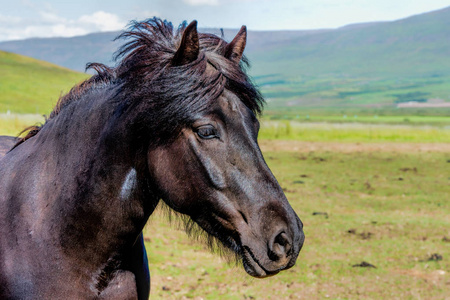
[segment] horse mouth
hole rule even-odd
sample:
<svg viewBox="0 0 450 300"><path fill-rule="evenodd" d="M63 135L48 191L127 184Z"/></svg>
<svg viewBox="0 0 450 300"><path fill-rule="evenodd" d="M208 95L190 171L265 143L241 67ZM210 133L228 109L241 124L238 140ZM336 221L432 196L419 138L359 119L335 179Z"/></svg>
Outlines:
<svg viewBox="0 0 450 300"><path fill-rule="evenodd" d="M196 223L207 232L207 233L216 238L222 243L222 245L229 249L233 252L238 254L241 258L244 269L250 276L257 278L264 278L276 275L285 268L281 268L271 271L267 270L252 252L249 246L243 245L241 239L234 228L230 226L230 222L214 213L213 216L214 223L222 225L222 226L214 228L210 226L211 222L205 222L201 219L196 219Z"/></svg>
<svg viewBox="0 0 450 300"><path fill-rule="evenodd" d="M264 278L269 277L275 275L280 272L278 271L280 270L273 271L269 271L265 269L254 255L248 246L242 246L242 259L244 268L247 273L252 276L256 278Z"/></svg>

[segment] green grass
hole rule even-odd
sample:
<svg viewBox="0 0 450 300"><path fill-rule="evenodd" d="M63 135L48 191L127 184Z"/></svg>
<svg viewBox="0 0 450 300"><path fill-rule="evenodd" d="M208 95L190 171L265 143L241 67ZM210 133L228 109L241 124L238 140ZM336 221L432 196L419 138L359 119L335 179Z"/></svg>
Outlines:
<svg viewBox="0 0 450 300"><path fill-rule="evenodd" d="M419 109L411 111L390 111L387 115L385 111L373 111L372 114L368 111L355 109L339 112L328 109L308 110L302 110L304 111L293 109L289 110L280 108L274 111L268 110L264 112L264 120L288 120L300 122L322 122L345 123L387 124L401 125L423 125L446 126L450 126L450 116L445 114L437 115L438 111L434 111L430 110L426 112ZM439 113L443 113L441 110Z"/></svg>
<svg viewBox="0 0 450 300"><path fill-rule="evenodd" d="M277 139L286 140L317 141L357 142L450 142L450 127L426 126L395 125L377 124L349 123L320 123L288 121L271 121L265 120L261 122L261 126L259 138L273 140Z"/></svg>
<svg viewBox="0 0 450 300"><path fill-rule="evenodd" d="M442 238L449 237L450 222L448 218L450 211L448 197L449 173L449 153L419 153L397 152L386 149L381 152L363 152L343 153L331 151L301 152L266 152L265 157L292 205L304 222L306 241L296 266L273 277L261 280L250 279L240 267L231 267L207 251L205 247L186 237L183 232L171 228L160 212L153 216L145 232L152 276L152 299L179 299L183 298L204 299L398 299L444 299L447 294L450 251L449 244ZM374 264L377 268L365 268L351 267L364 261ZM442 261L427 261L434 252L443 255ZM329 217L312 214L315 212L327 212Z"/></svg>
<svg viewBox="0 0 450 300"><path fill-rule="evenodd" d="M415 123L409 122L404 125L374 124L370 123L316 123L311 121L307 122L289 121L277 121L262 119L259 138L264 140L295 140L319 142L323 141L346 142L368 142L372 143L383 142L447 143L450 143L450 127L434 126L429 125L424 126L419 122L415 121ZM0 114L0 135L16 135L28 126L44 122L46 120L41 115L33 114L24 115L18 114ZM447 119L447 117L427 117L428 123L434 124L438 123L429 120L438 119ZM394 119L397 117L390 117Z"/></svg>
<svg viewBox="0 0 450 300"><path fill-rule="evenodd" d="M12 113L8 114L4 113L0 113L0 135L4 135L17 136L21 131L30 126L37 124L44 123L45 121L44 117L40 115L36 114L14 114Z"/></svg>
<svg viewBox="0 0 450 300"><path fill-rule="evenodd" d="M60 95L68 92L73 85L87 78L86 74L76 72L45 62L19 55L0 51L0 113L5 113L9 111L13 113L44 114L48 114L56 103Z"/></svg>

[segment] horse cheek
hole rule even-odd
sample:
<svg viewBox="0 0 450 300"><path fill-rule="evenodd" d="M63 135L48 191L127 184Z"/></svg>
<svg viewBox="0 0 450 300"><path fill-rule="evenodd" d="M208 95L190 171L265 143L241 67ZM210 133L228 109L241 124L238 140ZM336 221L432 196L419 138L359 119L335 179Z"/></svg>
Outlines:
<svg viewBox="0 0 450 300"><path fill-rule="evenodd" d="M148 158L148 165L149 171L158 192L158 196L170 207L178 212L184 213L185 207L188 207L187 200L190 199L193 192L192 186L187 185L187 178L193 175L191 174L185 169L179 167L187 164L181 162L186 156L178 151L179 147L173 145L169 147L158 148L149 152L147 156Z"/></svg>

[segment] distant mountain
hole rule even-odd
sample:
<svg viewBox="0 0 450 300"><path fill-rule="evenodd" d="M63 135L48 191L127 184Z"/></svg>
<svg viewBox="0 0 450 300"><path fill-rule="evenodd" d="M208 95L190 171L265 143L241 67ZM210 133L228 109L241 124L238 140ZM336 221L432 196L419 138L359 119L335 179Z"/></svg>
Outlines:
<svg viewBox="0 0 450 300"><path fill-rule="evenodd" d="M15 41L0 42L0 50L12 52L46 61L78 71L84 71L87 63L92 62L98 62L113 65L113 54L124 42L123 40L113 41L121 32L107 32L105 33L96 33L69 38L37 38ZM249 33L249 39L246 51L250 53L252 49L257 50L268 45L284 44L303 36L307 36L321 31L322 30L312 31L263 31L259 32L253 31ZM224 35L227 40L231 40L239 30L228 29L224 29ZM221 31L217 29L199 29L200 32L208 32L221 35Z"/></svg>
<svg viewBox="0 0 450 300"><path fill-rule="evenodd" d="M120 44L112 41L120 33L116 32L108 32L106 33L96 33L83 36L68 38L35 38L17 41L11 41L0 43L0 50L12 52L50 62L77 71L84 72L85 66L88 62L94 62L111 63L113 52L117 49Z"/></svg>
<svg viewBox="0 0 450 300"><path fill-rule="evenodd" d="M16 113L33 113L48 114L62 93L69 91L72 86L86 78L86 74L79 73L53 64L16 54L0 51L0 114L9 111Z"/></svg>
<svg viewBox="0 0 450 300"><path fill-rule="evenodd" d="M396 21L355 24L336 29L293 31L250 31L245 55L250 59L252 67L250 71L256 82L262 89L271 104L285 107L300 106L337 106L342 107L356 105L392 105L400 99L411 99L402 94L420 95L450 101L450 30L450 7ZM0 44L0 49L25 55L44 60L82 72L87 62L100 62L112 65L112 55L123 41L112 42L119 32L93 34L71 38L51 38L4 42ZM224 30L225 38L230 41L238 30ZM214 33L220 34L220 30L212 29Z"/></svg>

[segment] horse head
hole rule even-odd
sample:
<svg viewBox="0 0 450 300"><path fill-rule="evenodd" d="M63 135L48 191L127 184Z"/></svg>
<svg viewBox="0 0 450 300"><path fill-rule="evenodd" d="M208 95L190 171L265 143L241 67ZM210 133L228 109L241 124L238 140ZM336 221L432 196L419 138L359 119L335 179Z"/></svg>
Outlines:
<svg viewBox="0 0 450 300"><path fill-rule="evenodd" d="M147 161L149 173L160 196L169 207L178 212L188 216L208 234L221 242L225 247L234 251L242 261L246 272L255 277L266 277L277 273L294 265L304 240L303 227L302 223L290 205L277 181L265 162L257 141L259 126L256 107L252 104L259 95L247 79L238 78L243 74L239 65L246 43L246 30L243 26L232 42L217 46L214 53L208 51L207 36L199 38L195 21L185 28L177 50L173 55L171 68L186 68L202 60L207 61L201 75L225 83L219 93L202 93L202 97L189 97L190 91L185 91L186 95L184 101L202 101L207 104L196 110L192 109L187 122L183 124L177 134L167 143L149 148L147 152Z"/></svg>

